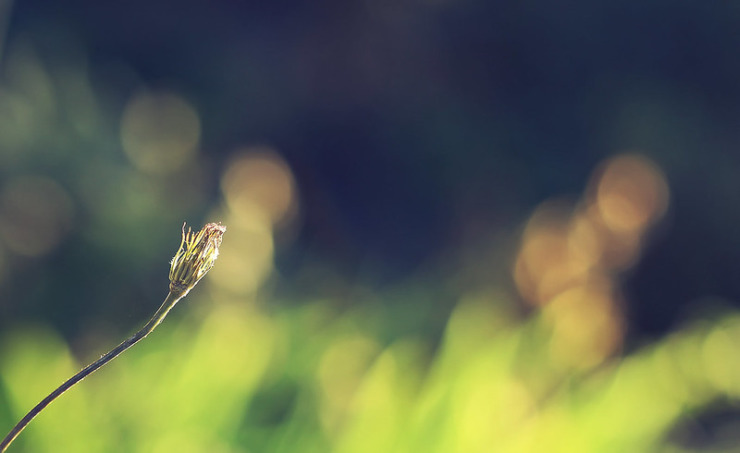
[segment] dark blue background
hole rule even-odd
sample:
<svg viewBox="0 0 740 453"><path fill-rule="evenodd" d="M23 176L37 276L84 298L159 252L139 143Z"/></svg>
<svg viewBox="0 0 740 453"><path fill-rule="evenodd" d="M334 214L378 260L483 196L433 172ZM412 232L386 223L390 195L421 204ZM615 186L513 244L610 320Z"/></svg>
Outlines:
<svg viewBox="0 0 740 453"><path fill-rule="evenodd" d="M129 1L125 2L18 0L13 6L8 36L26 35L48 53L60 52L58 35L71 36L85 48L93 68L113 67L110 62L125 62L150 86L174 87L197 106L203 122L204 148L216 166L242 143L266 143L281 151L295 173L305 216L296 243L278 257L284 275L309 260L324 260L351 279L359 274L378 285L403 280L457 245L466 232L517 228L536 204L555 195L581 193L593 168L605 157L624 150L639 150L654 159L667 175L672 197L670 214L639 265L626 278L632 334L659 334L700 308L705 295L740 301L739 181L740 157L740 7L732 2L657 1L596 2L585 0L537 2L471 0L331 1ZM114 71L104 77L130 77Z"/></svg>

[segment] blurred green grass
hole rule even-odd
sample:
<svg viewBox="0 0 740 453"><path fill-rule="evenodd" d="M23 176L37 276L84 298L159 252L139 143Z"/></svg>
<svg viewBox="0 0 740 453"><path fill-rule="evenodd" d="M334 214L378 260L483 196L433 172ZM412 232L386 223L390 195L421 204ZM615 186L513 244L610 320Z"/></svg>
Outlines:
<svg viewBox="0 0 740 453"><path fill-rule="evenodd" d="M721 397L736 398L740 389L740 367L726 359L740 343L740 317L735 315L683 329L660 342L586 372L563 369L547 360L549 339L547 324L537 317L500 326L505 314L497 311L495 301L476 300L460 304L453 312L438 350L430 354L430 346L415 338L402 338L384 345L376 328L365 323L366 309L337 314L320 302L267 315L241 305L215 306L207 315L168 322L151 337L59 399L27 428L11 451L140 452L488 452L585 451L602 452L681 451L664 449L669 428L686 414ZM4 409L0 424L7 428L47 392L79 368L62 340L50 328L26 327L3 335L0 368ZM523 367L522 358L542 360Z"/></svg>

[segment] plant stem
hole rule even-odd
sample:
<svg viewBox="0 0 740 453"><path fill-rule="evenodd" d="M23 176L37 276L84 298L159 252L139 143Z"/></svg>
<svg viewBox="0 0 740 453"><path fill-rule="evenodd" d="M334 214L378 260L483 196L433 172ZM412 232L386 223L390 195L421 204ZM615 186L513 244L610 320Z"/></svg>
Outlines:
<svg viewBox="0 0 740 453"><path fill-rule="evenodd" d="M172 307L187 294L187 291L180 291L172 288L162 304L145 326L133 335L108 352L99 359L90 364L63 383L40 402L22 418L0 443L0 453L5 452L8 447L27 425L47 406L66 391L92 373L103 366L152 332L164 319Z"/></svg>

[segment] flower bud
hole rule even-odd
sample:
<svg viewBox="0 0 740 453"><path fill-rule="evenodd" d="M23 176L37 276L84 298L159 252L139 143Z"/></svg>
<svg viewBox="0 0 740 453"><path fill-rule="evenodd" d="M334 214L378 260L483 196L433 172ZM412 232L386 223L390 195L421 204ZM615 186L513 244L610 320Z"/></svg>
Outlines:
<svg viewBox="0 0 740 453"><path fill-rule="evenodd" d="M170 292L186 295L214 265L226 227L220 224L209 223L196 233L192 232L190 228L183 224L182 233L182 240L178 251L172 260L169 276L170 280Z"/></svg>

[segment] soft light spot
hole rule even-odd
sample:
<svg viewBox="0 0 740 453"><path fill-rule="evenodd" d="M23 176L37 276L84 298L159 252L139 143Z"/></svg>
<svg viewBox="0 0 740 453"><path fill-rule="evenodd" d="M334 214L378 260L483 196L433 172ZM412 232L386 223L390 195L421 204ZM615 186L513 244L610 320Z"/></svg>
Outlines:
<svg viewBox="0 0 740 453"><path fill-rule="evenodd" d="M566 205L546 203L535 211L526 227L520 252L515 263L514 278L520 293L528 301L539 305L544 304L561 292L586 279L591 269L595 264L597 252L594 239L585 225L575 225L570 218L570 210Z"/></svg>
<svg viewBox="0 0 740 453"><path fill-rule="evenodd" d="M641 231L663 215L667 207L668 201L668 188L664 176L657 166L645 157L637 155L627 154L616 157L607 163L604 170L598 181L596 196L597 206L606 225L611 229L618 232L632 232Z"/></svg>
<svg viewBox="0 0 740 453"><path fill-rule="evenodd" d="M229 209L235 216L242 216L251 214L252 209L256 207L264 212L272 225L279 225L292 218L296 212L295 190L293 176L285 161L274 151L269 148L252 148L238 154L229 163L221 181L222 189Z"/></svg>
<svg viewBox="0 0 740 453"><path fill-rule="evenodd" d="M252 212L244 217L239 219L232 216L219 216L229 228L224 245L220 250L218 264L211 272L210 280L221 288L226 289L238 294L252 294L258 290L271 273L273 268L274 244L272 233L268 223L259 209L254 208Z"/></svg>
<svg viewBox="0 0 740 453"><path fill-rule="evenodd" d="M161 174L174 172L182 168L194 158L200 139L200 123L198 115L194 107L180 96L169 93L156 93L144 92L135 96L129 103L124 112L121 124L121 137L124 150L131 161L139 170L149 173Z"/></svg>
<svg viewBox="0 0 740 453"><path fill-rule="evenodd" d="M601 252L600 259L600 263L605 269L620 270L625 270L633 266L638 260L643 244L643 237L644 231L616 231L612 229L605 222L599 208L595 203L591 203L584 209L583 214L588 220L593 227L598 239Z"/></svg>
<svg viewBox="0 0 740 453"><path fill-rule="evenodd" d="M568 249L574 260L580 263L586 270L599 265L603 252L603 247L596 227L588 217L580 213L574 216L569 226L568 235Z"/></svg>
<svg viewBox="0 0 740 453"><path fill-rule="evenodd" d="M617 349L622 343L622 323L616 311L610 283L605 279L599 279L563 292L546 307L545 318L553 325L553 334L550 347L554 359L561 364L587 368L598 364Z"/></svg>
<svg viewBox="0 0 740 453"><path fill-rule="evenodd" d="M13 180L0 190L0 236L9 250L18 254L28 256L37 256L47 253L59 244L71 227L73 214L73 202L64 188L49 178L37 176L24 176Z"/></svg>

